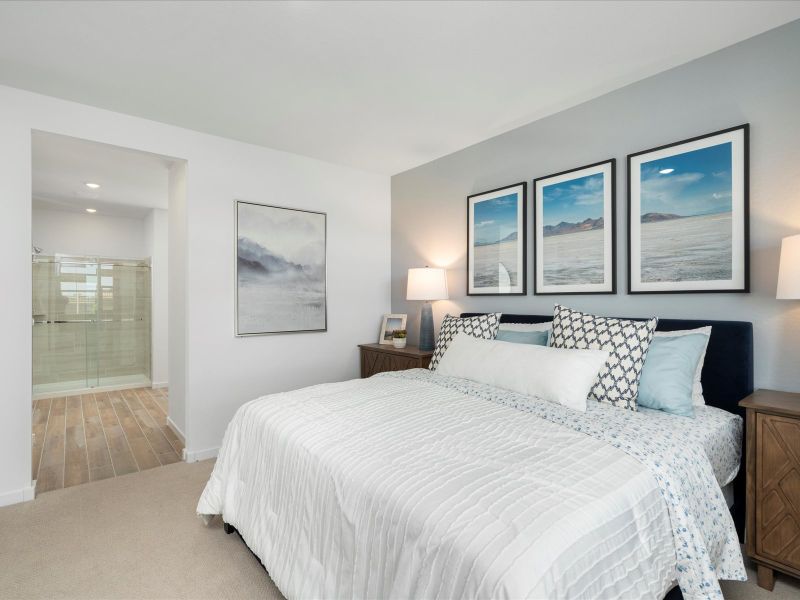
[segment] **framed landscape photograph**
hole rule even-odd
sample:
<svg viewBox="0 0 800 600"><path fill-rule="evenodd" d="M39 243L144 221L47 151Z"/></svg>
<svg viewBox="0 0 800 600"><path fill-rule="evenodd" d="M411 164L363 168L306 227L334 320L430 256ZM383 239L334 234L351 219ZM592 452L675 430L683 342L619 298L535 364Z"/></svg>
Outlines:
<svg viewBox="0 0 800 600"><path fill-rule="evenodd" d="M536 179L533 183L534 191L534 294L616 294L615 195L615 158L605 161Z"/></svg>
<svg viewBox="0 0 800 600"><path fill-rule="evenodd" d="M326 217L325 213L239 201L235 201L236 245L236 274L235 327L237 337L279 333L321 331L327 330L326 295Z"/></svg>
<svg viewBox="0 0 800 600"><path fill-rule="evenodd" d="M395 330L406 330L407 314L385 314L383 317L382 325L379 337L379 344L393 345L393 334Z"/></svg>
<svg viewBox="0 0 800 600"><path fill-rule="evenodd" d="M467 197L468 210L467 295L526 295L526 208L527 186L524 182Z"/></svg>
<svg viewBox="0 0 800 600"><path fill-rule="evenodd" d="M633 154L628 156L628 219L629 293L749 292L749 197L748 153L749 125L739 126Z"/></svg>

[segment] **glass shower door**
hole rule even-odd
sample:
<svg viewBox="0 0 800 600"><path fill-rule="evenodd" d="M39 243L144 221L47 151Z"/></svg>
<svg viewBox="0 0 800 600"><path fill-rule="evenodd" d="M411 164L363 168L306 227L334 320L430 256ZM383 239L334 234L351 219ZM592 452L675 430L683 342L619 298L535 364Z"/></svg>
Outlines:
<svg viewBox="0 0 800 600"><path fill-rule="evenodd" d="M33 266L33 374L34 394L41 395L106 386L150 385L150 270L147 261L125 261L63 256L35 256Z"/></svg>
<svg viewBox="0 0 800 600"><path fill-rule="evenodd" d="M89 388L97 385L97 369L92 367L92 361L96 362L96 352L91 352L97 338L94 329L94 308L96 301L92 286L96 278L96 267L90 263L58 257L36 256L33 265L33 373L34 393L55 393L67 390Z"/></svg>
<svg viewBox="0 0 800 600"><path fill-rule="evenodd" d="M98 331L99 367L99 385L149 385L151 373L150 288L150 268L146 261L122 260L103 260L99 262Z"/></svg>

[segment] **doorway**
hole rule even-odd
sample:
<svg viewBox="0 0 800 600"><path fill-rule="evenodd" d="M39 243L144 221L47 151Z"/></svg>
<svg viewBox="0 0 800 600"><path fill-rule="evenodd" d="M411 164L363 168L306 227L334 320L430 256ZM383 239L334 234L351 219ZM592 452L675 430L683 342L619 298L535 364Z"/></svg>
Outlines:
<svg viewBox="0 0 800 600"><path fill-rule="evenodd" d="M32 429L32 477L39 493L161 466L181 460L185 440L169 423L168 362L168 222L170 171L178 161L168 157L35 130L32 134L32 364L33 368Z"/></svg>

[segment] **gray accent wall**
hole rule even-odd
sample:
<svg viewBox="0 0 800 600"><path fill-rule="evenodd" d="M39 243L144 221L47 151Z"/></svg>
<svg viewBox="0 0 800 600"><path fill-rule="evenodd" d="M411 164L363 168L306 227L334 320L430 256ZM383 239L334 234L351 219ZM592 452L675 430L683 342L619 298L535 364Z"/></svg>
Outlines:
<svg viewBox="0 0 800 600"><path fill-rule="evenodd" d="M782 27L392 177L392 312L409 314L408 327L411 344L416 342L420 303L405 301L406 269L425 265L447 267L450 300L433 303L437 328L445 312L496 311L530 314L550 314L555 301L585 311L618 316L746 320L754 323L756 386L800 392L800 301L775 300L780 241L782 237L800 232L800 20ZM627 295L626 205L627 199L626 154L750 122L751 294ZM531 179L611 158L617 158L617 295L533 296ZM466 297L466 269L467 195L518 182L528 181L528 296L511 297Z"/></svg>

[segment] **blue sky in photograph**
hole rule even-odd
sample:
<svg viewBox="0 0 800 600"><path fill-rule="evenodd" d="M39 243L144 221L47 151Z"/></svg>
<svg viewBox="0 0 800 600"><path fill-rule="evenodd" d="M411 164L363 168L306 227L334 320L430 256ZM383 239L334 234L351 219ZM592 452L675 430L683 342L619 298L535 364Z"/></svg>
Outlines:
<svg viewBox="0 0 800 600"><path fill-rule="evenodd" d="M688 216L729 212L732 208L732 181L731 177L732 159L732 144L728 142L652 161L641 164L641 215L652 212L676 214L682 216ZM671 173L663 174L659 172L666 169L673 169Z"/></svg>
<svg viewBox="0 0 800 600"><path fill-rule="evenodd" d="M556 225L561 222L576 223L582 222L588 218L597 219L603 216L604 188L604 177L603 173L594 174L542 187L543 207L543 225Z"/></svg>
<svg viewBox="0 0 800 600"><path fill-rule="evenodd" d="M500 241L510 234L517 231L517 193L511 194L474 203L474 239L476 244L487 244Z"/></svg>

